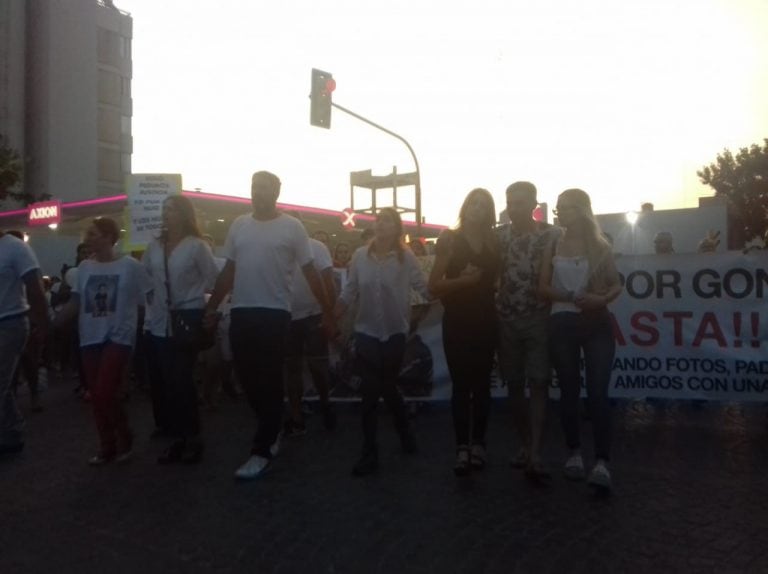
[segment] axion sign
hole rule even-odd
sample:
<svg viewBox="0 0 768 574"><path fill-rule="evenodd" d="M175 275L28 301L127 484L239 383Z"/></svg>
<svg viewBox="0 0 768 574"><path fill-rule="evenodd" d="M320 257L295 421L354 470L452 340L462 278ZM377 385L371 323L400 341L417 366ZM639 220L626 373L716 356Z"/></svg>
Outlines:
<svg viewBox="0 0 768 574"><path fill-rule="evenodd" d="M355 220L354 222L355 212L350 208L345 208L341 213L342 226L348 229L355 227Z"/></svg>
<svg viewBox="0 0 768 574"><path fill-rule="evenodd" d="M30 205L28 223L30 226L56 224L60 223L61 219L61 200L50 201L37 203Z"/></svg>

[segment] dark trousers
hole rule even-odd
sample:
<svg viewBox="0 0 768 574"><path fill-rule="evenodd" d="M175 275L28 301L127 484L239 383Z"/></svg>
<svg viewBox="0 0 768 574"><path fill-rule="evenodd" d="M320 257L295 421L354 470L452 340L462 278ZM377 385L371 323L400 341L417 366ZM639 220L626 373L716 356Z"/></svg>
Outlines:
<svg viewBox="0 0 768 574"><path fill-rule="evenodd" d="M288 311L263 308L236 308L231 310L230 341L232 349L234 366L249 402L257 417L257 428L253 441L252 453L267 458L271 458L270 447L276 441L280 431L283 406L283 368L290 317Z"/></svg>
<svg viewBox="0 0 768 574"><path fill-rule="evenodd" d="M148 355L147 359L150 376L151 392L156 426L167 431L176 438L183 439L200 436L200 420L196 388L194 378L194 371L198 352L178 349L168 337L149 335Z"/></svg>
<svg viewBox="0 0 768 574"><path fill-rule="evenodd" d="M615 350L615 340L610 316L606 309L596 313L574 313L564 312L551 315L549 321L549 332L552 362L557 374L561 391L561 417L567 445L571 449L580 448L580 423L579 408L581 384L580 361L583 352L588 403L593 429L596 458L609 460L611 441L611 417L608 393Z"/></svg>
<svg viewBox="0 0 768 574"><path fill-rule="evenodd" d="M404 401L396 385L405 350L406 338L404 334L393 335L385 341L360 333L355 333L356 367L361 378L362 422L364 437L364 450L376 450L377 415L376 411L380 398L383 398L392 414L395 427L401 437L408 432L409 425Z"/></svg>
<svg viewBox="0 0 768 574"><path fill-rule="evenodd" d="M130 449L132 437L119 395L125 372L131 356L131 347L109 342L98 345L86 346L81 349L82 362L85 372L85 381L91 394L91 401L95 420L101 443L101 453L106 456Z"/></svg>
<svg viewBox="0 0 768 574"><path fill-rule="evenodd" d="M481 330L467 329L465 325L457 325L444 317L443 326L443 344L450 376L452 381L452 413L457 445L477 444L484 446L490 406L490 383L496 346L495 335L497 328L493 323Z"/></svg>

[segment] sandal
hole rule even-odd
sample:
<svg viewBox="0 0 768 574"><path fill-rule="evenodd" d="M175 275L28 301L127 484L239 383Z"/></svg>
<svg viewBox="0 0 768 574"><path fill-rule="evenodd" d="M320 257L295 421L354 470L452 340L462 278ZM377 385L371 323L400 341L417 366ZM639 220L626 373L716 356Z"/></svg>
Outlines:
<svg viewBox="0 0 768 574"><path fill-rule="evenodd" d="M471 471L470 456L470 452L467 446L462 445L457 448L457 452L456 461L453 468L454 474L457 476L467 476Z"/></svg>
<svg viewBox="0 0 768 574"><path fill-rule="evenodd" d="M546 470L540 462L530 462L526 467L524 471L525 476L530 480L537 483L544 483L550 481L552 478L551 474Z"/></svg>
<svg viewBox="0 0 768 574"><path fill-rule="evenodd" d="M475 445L472 445L470 456L470 463L472 468L476 470L482 470L485 466L487 461L487 457L485 447L476 443Z"/></svg>
<svg viewBox="0 0 768 574"><path fill-rule="evenodd" d="M511 459L509 464L511 468L520 469L526 469L530 464L530 457L528 453L525 449L521 449L515 457Z"/></svg>

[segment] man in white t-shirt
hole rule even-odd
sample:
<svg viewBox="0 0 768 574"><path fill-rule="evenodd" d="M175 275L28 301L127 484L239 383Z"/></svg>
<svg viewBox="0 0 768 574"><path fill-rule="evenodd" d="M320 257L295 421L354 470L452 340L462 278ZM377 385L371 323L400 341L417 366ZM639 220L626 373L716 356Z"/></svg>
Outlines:
<svg viewBox="0 0 768 574"><path fill-rule="evenodd" d="M321 404L326 429L331 430L335 428L336 418L329 402L330 375L328 341L322 325L322 308L312 293L307 282L298 270L294 275L293 294L291 304L291 320L288 336L286 366L286 393L288 397L290 416L284 427L284 436L302 436L306 431L301 405L304 388L303 368L305 359ZM310 237L310 244L314 266L321 278L329 300L335 300L334 270L330 253L324 242Z"/></svg>
<svg viewBox="0 0 768 574"><path fill-rule="evenodd" d="M31 333L40 343L44 340L47 329L47 319L45 300L38 261L27 244L13 236L0 232L0 458L20 452L24 448L23 431L24 420L17 407L12 387L13 376L23 349L30 333L30 322L33 327Z"/></svg>
<svg viewBox="0 0 768 574"><path fill-rule="evenodd" d="M329 301L313 263L308 235L299 221L278 211L276 205L281 185L279 178L270 172L262 171L253 174L251 188L253 213L238 217L231 225L226 241L224 253L227 261L216 282L214 290L206 308L206 326L215 328L218 307L227 293L232 291L230 338L236 371L258 420L250 458L235 472L237 479L255 479L268 468L272 457L272 447L276 442L280 431L283 406L283 367L287 334L291 317L291 291L295 266L299 266L312 292L321 305L324 325L329 334L336 329L332 313L333 302Z"/></svg>

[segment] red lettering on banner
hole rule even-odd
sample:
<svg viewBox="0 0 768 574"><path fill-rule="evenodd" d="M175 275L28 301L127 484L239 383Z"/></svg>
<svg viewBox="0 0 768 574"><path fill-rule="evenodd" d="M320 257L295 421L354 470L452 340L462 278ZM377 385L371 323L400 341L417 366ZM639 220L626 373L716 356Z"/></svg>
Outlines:
<svg viewBox="0 0 768 574"><path fill-rule="evenodd" d="M683 330L683 319L692 318L694 314L691 312L669 312L665 312L661 315L665 318L673 318L673 328L674 346L683 346L683 336L682 338Z"/></svg>
<svg viewBox="0 0 768 574"><path fill-rule="evenodd" d="M619 346L626 346L626 340L616 319L614 314L610 313L611 320L613 328L613 331L616 342Z"/></svg>
<svg viewBox="0 0 768 574"><path fill-rule="evenodd" d="M653 346L658 343L660 336L659 330L649 322L655 324L658 320L654 313L648 311L644 311L633 314L631 318L631 326L637 331L648 335L648 338L643 338L633 333L630 337L633 343L639 346ZM642 321L647 319L647 323Z"/></svg>
<svg viewBox="0 0 768 574"><path fill-rule="evenodd" d="M703 339L712 339L716 341L720 347L727 347L727 343L716 316L711 312L705 312L693 341L692 346L695 347L699 347Z"/></svg>
<svg viewBox="0 0 768 574"><path fill-rule="evenodd" d="M706 340L714 341L720 348L744 348L746 335L742 315L739 311L722 318L725 322L723 326L714 312L703 312L700 317L689 311L668 311L658 315L650 310L635 312L620 324L612 313L611 316L614 335L617 346L624 347L634 345L640 347L652 347L658 345L663 335L667 338L671 334L673 347L701 347ZM750 323L752 338L750 346L758 349L761 345L759 312L750 312ZM692 339L685 340L684 335L685 320L697 321L686 331L691 332L695 326L695 334ZM669 318L672 321L662 321Z"/></svg>

